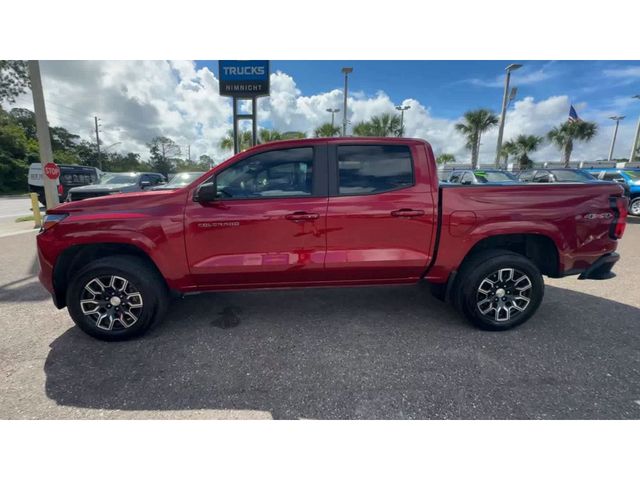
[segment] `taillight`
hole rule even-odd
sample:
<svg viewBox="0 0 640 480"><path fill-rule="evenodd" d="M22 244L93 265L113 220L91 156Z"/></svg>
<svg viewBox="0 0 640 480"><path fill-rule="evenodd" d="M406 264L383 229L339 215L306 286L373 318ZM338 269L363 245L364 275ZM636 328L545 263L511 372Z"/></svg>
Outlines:
<svg viewBox="0 0 640 480"><path fill-rule="evenodd" d="M59 195L63 195L64 191L63 189L63 185L62 184L58 184L57 189Z"/></svg>
<svg viewBox="0 0 640 480"><path fill-rule="evenodd" d="M614 219L612 225L611 224L610 236L615 239L619 239L623 236L626 226L626 222L628 214L628 201L626 197L612 197L611 200L612 208L614 211Z"/></svg>

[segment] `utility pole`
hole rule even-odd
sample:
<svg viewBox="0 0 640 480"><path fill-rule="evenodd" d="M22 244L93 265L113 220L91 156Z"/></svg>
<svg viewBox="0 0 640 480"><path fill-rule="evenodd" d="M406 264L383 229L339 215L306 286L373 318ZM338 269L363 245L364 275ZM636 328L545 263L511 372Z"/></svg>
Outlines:
<svg viewBox="0 0 640 480"><path fill-rule="evenodd" d="M509 87L511 72L518 69L523 66L520 64L512 64L508 66L507 65L506 69L505 85L504 89L502 106L500 119L496 152L496 159L495 161L496 165L500 165L500 156L502 147L502 143L506 116L507 107L509 99Z"/></svg>
<svg viewBox="0 0 640 480"><path fill-rule="evenodd" d="M102 169L102 164L100 148L99 130L98 117L94 115L95 127L95 131L97 147L97 151L98 167L101 171Z"/></svg>
<svg viewBox="0 0 640 480"><path fill-rule="evenodd" d="M330 109L326 109L326 111L331 113L331 126L333 129L334 125L335 113L339 112L340 110L341 109L336 109L328 108Z"/></svg>
<svg viewBox="0 0 640 480"><path fill-rule="evenodd" d="M633 142L631 152L629 158L629 162L633 162L637 148L639 147L638 143L640 139L640 117L639 117ZM636 98L636 99L640 100L640 95L635 95L631 98Z"/></svg>
<svg viewBox="0 0 640 480"><path fill-rule="evenodd" d="M48 123L47 119L39 65L39 61L35 60L33 61L28 61L28 65L36 120L36 126L42 172L43 184L47 210L56 207L59 203L59 198L54 180L49 179L45 172L45 164L54 162Z"/></svg>
<svg viewBox="0 0 640 480"><path fill-rule="evenodd" d="M400 137L404 136L404 112L412 107L409 105L404 106L400 105L394 107L401 112L401 125L399 133L398 137L399 136Z"/></svg>
<svg viewBox="0 0 640 480"><path fill-rule="evenodd" d="M624 119L626 117L624 116L613 116L609 118L615 121L615 126L609 153L608 161L612 161L617 134L618 129L620 120Z"/></svg>
<svg viewBox="0 0 640 480"><path fill-rule="evenodd" d="M344 91L343 120L343 124L342 135L346 137L347 125L347 110L348 88L348 75L353 72L353 67L344 67L341 71L345 76Z"/></svg>

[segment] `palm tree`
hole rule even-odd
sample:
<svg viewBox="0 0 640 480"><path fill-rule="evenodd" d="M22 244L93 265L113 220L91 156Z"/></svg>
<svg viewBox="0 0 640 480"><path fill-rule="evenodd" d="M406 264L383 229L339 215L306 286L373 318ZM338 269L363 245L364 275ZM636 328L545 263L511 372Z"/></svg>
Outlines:
<svg viewBox="0 0 640 480"><path fill-rule="evenodd" d="M565 122L558 127L554 127L551 131L548 132L547 137L550 141L560 148L562 155L561 159L565 168L569 167L570 163L570 159L573 148L574 141L582 140L588 142L597 134L597 124L580 120L579 121Z"/></svg>
<svg viewBox="0 0 640 480"><path fill-rule="evenodd" d="M252 132L247 130L239 132L239 143L240 151L244 150L252 146ZM233 150L234 145L233 134L233 130L229 130L224 138L220 142L220 148L227 150Z"/></svg>
<svg viewBox="0 0 640 480"><path fill-rule="evenodd" d="M446 164L451 162L455 162L456 160L454 155L449 153L443 153L438 156L436 160L438 164Z"/></svg>
<svg viewBox="0 0 640 480"><path fill-rule="evenodd" d="M401 126L401 120L399 115L386 113L379 116L374 116L368 121L364 122L360 122L354 126L353 131L354 135L359 136L371 136L382 137L395 136L399 134Z"/></svg>
<svg viewBox="0 0 640 480"><path fill-rule="evenodd" d="M372 129L370 122L364 122L364 121L356 124L353 128L353 134L356 136L373 136Z"/></svg>
<svg viewBox="0 0 640 480"><path fill-rule="evenodd" d="M338 136L341 130L340 127L332 125L331 123L325 123L317 128L314 132L315 137L331 137Z"/></svg>
<svg viewBox="0 0 640 480"><path fill-rule="evenodd" d="M259 132L259 143L268 143L274 141L283 140L283 134L276 130L265 129L261 129Z"/></svg>
<svg viewBox="0 0 640 480"><path fill-rule="evenodd" d="M281 134L281 138L282 140L301 139L306 138L306 134L305 132L295 131L288 131Z"/></svg>
<svg viewBox="0 0 640 480"><path fill-rule="evenodd" d="M503 151L507 153L507 155L513 155L517 160L520 169L525 169L530 167L533 164L528 155L537 150L543 141L543 138L535 135L520 135L514 140L510 140L503 145Z"/></svg>
<svg viewBox="0 0 640 480"><path fill-rule="evenodd" d="M473 169L477 168L481 135L490 128L498 124L498 118L494 113L487 109L477 109L479 110L469 111L464 114L464 123L456 123L455 127L458 131L465 135L467 140L466 147L471 150L471 161Z"/></svg>

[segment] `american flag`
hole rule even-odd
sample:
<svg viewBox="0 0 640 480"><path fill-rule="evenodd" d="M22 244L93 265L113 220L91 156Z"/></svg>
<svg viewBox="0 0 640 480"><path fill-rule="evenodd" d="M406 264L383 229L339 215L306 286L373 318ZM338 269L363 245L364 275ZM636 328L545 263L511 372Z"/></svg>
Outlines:
<svg viewBox="0 0 640 480"><path fill-rule="evenodd" d="M569 113L568 120L570 123L576 122L579 122L580 120L576 111L572 104L570 107Z"/></svg>

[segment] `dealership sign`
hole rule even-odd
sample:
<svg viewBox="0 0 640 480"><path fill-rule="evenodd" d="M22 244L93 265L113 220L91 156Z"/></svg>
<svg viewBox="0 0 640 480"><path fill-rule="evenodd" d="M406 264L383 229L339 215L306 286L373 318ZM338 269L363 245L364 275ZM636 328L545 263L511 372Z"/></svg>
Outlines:
<svg viewBox="0 0 640 480"><path fill-rule="evenodd" d="M249 98L269 95L270 85L269 60L251 60L247 61L229 60L219 60L219 75L220 95L241 98Z"/></svg>

